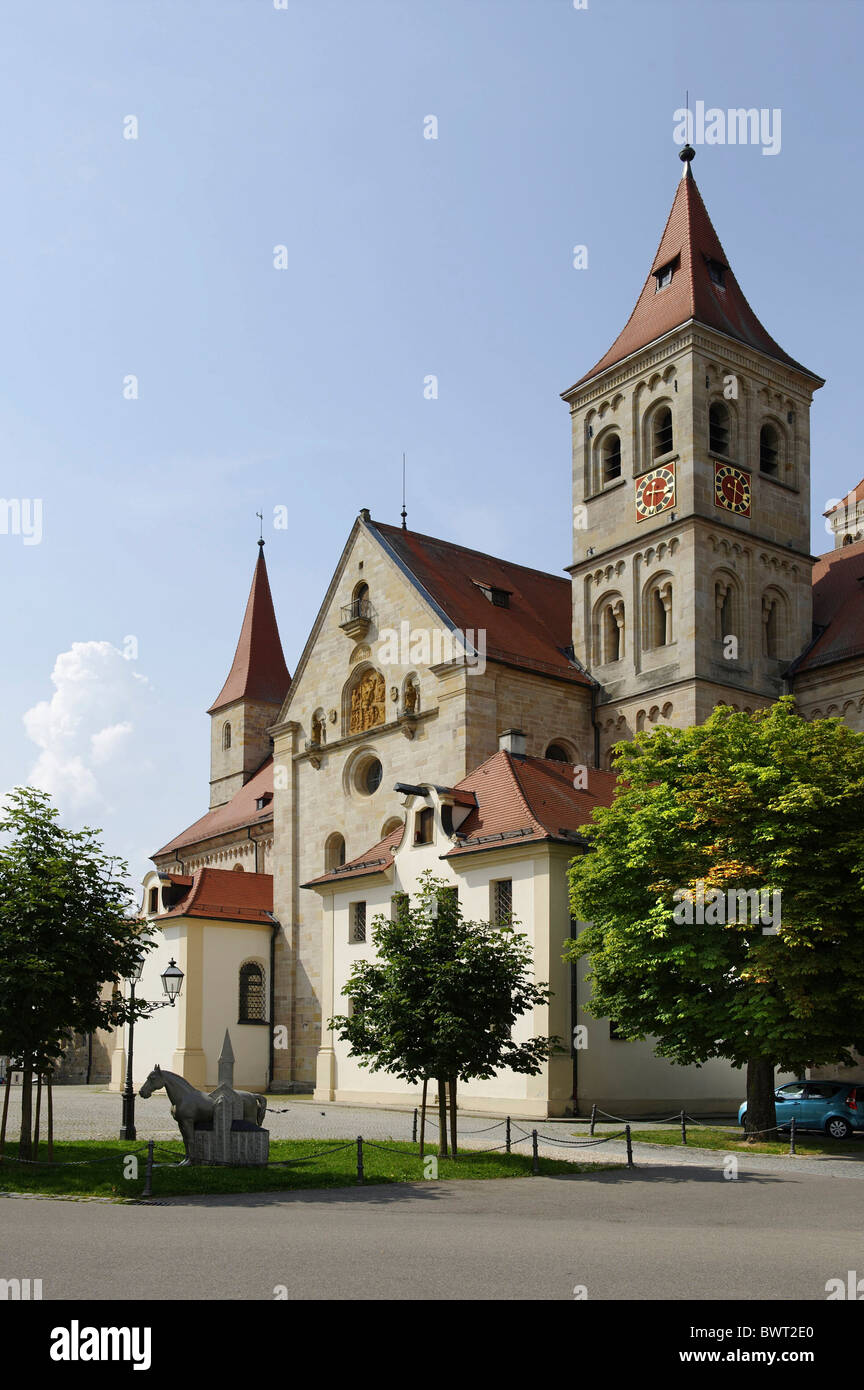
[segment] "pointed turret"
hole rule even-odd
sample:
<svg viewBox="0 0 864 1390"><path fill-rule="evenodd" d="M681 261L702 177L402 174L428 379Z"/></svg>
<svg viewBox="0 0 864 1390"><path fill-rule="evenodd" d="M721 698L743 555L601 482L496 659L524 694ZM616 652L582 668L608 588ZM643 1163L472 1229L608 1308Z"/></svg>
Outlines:
<svg viewBox="0 0 864 1390"><path fill-rule="evenodd" d="M252 777L271 753L271 741L267 730L276 721L291 681L282 650L263 551L264 542L260 539L258 556L239 639L229 674L216 700L208 711L211 717L211 808L224 804Z"/></svg>
<svg viewBox="0 0 864 1390"><path fill-rule="evenodd" d="M240 635L231 669L223 687L208 713L212 714L236 700L245 699L281 704L290 686L290 676L284 659L264 557L264 541L258 541L259 552Z"/></svg>
<svg viewBox="0 0 864 1390"><path fill-rule="evenodd" d="M682 325L692 321L708 327L816 380L821 379L785 353L759 321L741 290L710 219L690 168L694 151L688 145L680 154L686 161L662 238L647 278L629 320L607 353L575 385L579 386Z"/></svg>

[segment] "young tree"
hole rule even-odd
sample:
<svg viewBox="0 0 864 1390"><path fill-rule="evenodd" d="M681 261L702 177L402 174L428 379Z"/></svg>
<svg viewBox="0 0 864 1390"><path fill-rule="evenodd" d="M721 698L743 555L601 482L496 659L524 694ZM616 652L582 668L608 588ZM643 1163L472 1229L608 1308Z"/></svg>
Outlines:
<svg viewBox="0 0 864 1390"><path fill-rule="evenodd" d="M457 896L428 872L422 876L420 893L413 903L401 897L396 920L378 914L371 927L376 959L355 963L343 993L352 1001L352 1014L333 1017L328 1026L350 1045L350 1055L362 1058L360 1065L393 1073L411 1084L424 1081L422 1136L425 1132L426 1081L438 1079L442 1154L447 1152L443 1087L449 1087L452 1149L457 1154L456 1108L457 1082L491 1077L502 1068L536 1075L559 1040L540 1036L517 1044L511 1036L515 1021L530 1008L548 1001L548 986L533 983L533 953L526 937L511 923L502 926L464 920Z"/></svg>
<svg viewBox="0 0 864 1390"><path fill-rule="evenodd" d="M123 862L106 855L94 829L68 830L58 825L58 812L46 793L27 786L9 793L0 827L0 1050L23 1063L20 1157L31 1157L32 1077L50 1069L72 1033L116 1027L130 1018L130 1005L114 990L110 999L99 997L104 984L120 984L148 947L138 935L135 922L126 914L131 901ZM136 1000L135 1017L146 1011Z"/></svg>
<svg viewBox="0 0 864 1390"><path fill-rule="evenodd" d="M703 726L660 730L618 746L616 764L622 786L611 808L596 810L587 834L592 850L571 864L571 912L590 926L568 948L565 959L590 956L593 1016L611 1016L627 1038L655 1037L657 1054L684 1065L721 1057L747 1069L747 1129L752 1132L775 1126L774 1067L796 1071L808 1064L850 1063L864 1036L864 737L835 719L804 722L789 696L751 716L720 705ZM760 921L753 922L754 890L765 892Z"/></svg>

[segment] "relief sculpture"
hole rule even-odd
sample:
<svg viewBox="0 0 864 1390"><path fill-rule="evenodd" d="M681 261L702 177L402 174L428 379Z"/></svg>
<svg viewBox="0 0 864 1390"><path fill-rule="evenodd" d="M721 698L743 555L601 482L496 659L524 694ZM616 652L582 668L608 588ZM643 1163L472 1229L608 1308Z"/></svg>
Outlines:
<svg viewBox="0 0 864 1390"><path fill-rule="evenodd" d="M351 702L349 732L353 733L365 731L385 722L385 685L383 675L374 671L367 671L351 692Z"/></svg>

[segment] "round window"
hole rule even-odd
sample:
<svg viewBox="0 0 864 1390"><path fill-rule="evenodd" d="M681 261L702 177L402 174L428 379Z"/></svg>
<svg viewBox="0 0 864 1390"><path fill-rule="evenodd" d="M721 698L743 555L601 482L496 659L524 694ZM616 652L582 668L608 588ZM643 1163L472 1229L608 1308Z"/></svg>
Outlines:
<svg viewBox="0 0 864 1390"><path fill-rule="evenodd" d="M361 775L361 784L366 793L370 795L374 794L382 782L383 770L381 762L377 759L372 759L364 768Z"/></svg>

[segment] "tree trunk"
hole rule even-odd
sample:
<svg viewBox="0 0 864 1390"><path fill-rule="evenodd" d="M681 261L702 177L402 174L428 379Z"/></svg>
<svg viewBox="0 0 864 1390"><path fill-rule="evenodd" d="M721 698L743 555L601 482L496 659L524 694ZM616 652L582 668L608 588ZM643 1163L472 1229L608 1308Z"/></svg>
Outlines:
<svg viewBox="0 0 864 1390"><path fill-rule="evenodd" d="M43 1077L40 1069L37 1078L37 1082L32 1153L34 1161L38 1157L39 1141L40 1137L41 1103Z"/></svg>
<svg viewBox="0 0 864 1390"><path fill-rule="evenodd" d="M10 1063L6 1076L2 1116L2 1124L0 1124L0 1157L2 1157L5 1151L5 1146L9 1101L10 1095L12 1074L11 1065L11 1059L7 1059Z"/></svg>
<svg viewBox="0 0 864 1390"><path fill-rule="evenodd" d="M439 1157L448 1157L445 1080L438 1078L439 1135Z"/></svg>
<svg viewBox="0 0 864 1390"><path fill-rule="evenodd" d="M32 1067L25 1063L22 1073L21 1092L21 1118L19 1138L19 1157L28 1160L32 1158Z"/></svg>
<svg viewBox="0 0 864 1390"><path fill-rule="evenodd" d="M420 1127L419 1150L421 1160L424 1156L424 1152L426 1120L427 1098L428 1078L424 1076L423 1082L421 1108L421 1122Z"/></svg>
<svg viewBox="0 0 864 1390"><path fill-rule="evenodd" d="M47 1131L48 1161L53 1163L53 1104L52 1073L49 1072L46 1079L47 1083Z"/></svg>
<svg viewBox="0 0 864 1390"><path fill-rule="evenodd" d="M772 1130L776 1125L776 1114L774 1092L774 1066L771 1060L764 1058L752 1058L747 1063L747 1108L745 1118L745 1132L755 1137L757 1133ZM774 1139L776 1135L762 1133L761 1137L766 1140Z"/></svg>
<svg viewBox="0 0 864 1390"><path fill-rule="evenodd" d="M457 1112L456 1107L457 1077L454 1075L449 1078L450 1116L450 1133L452 1158L456 1159L458 1155L457 1140Z"/></svg>

